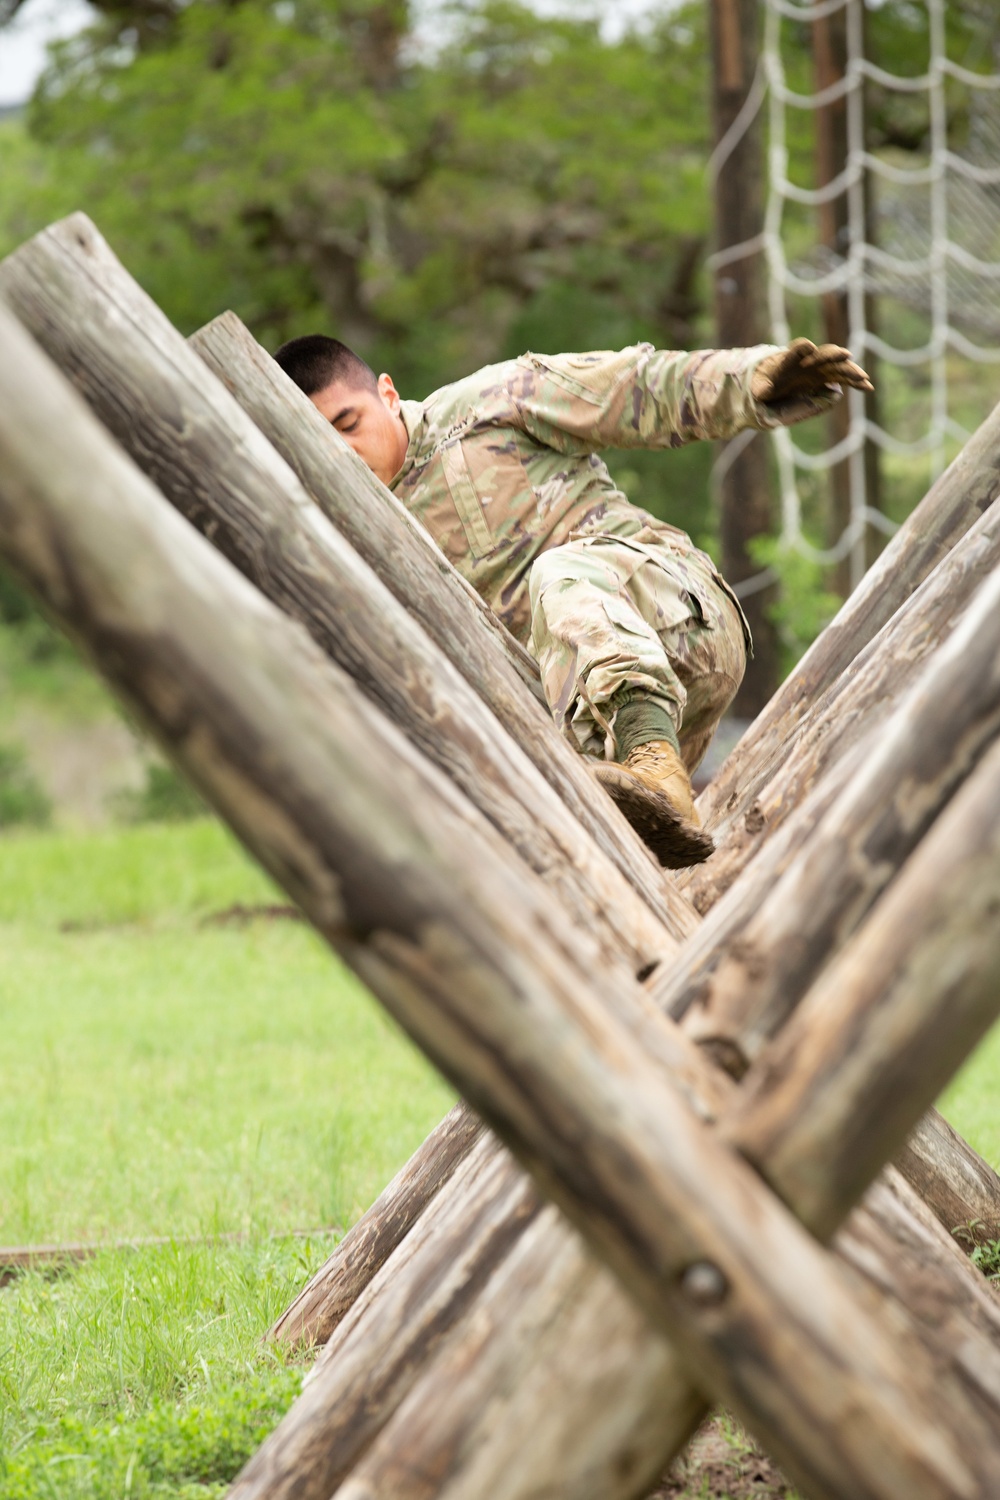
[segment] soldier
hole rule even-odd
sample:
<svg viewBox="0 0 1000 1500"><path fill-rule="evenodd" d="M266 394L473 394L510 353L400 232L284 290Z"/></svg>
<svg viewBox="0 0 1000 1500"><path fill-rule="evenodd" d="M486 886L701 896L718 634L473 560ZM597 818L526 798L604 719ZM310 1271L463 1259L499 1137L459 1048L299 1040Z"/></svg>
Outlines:
<svg viewBox="0 0 1000 1500"><path fill-rule="evenodd" d="M598 451L611 447L677 447L697 439L729 439L741 430L791 424L826 409L841 397L841 386L871 390L869 379L843 348L797 339L788 347L663 353L644 343L618 352L551 356L529 355L484 369L419 401L402 401L387 373L378 376L343 343L312 334L282 345L275 359L354 450L424 526L440 548L538 661L545 696L556 723L579 751L593 759L595 772L662 863L675 867L700 861L713 850L695 812L690 778L741 681L752 641L740 604L711 561L684 533L632 505L616 487Z"/></svg>

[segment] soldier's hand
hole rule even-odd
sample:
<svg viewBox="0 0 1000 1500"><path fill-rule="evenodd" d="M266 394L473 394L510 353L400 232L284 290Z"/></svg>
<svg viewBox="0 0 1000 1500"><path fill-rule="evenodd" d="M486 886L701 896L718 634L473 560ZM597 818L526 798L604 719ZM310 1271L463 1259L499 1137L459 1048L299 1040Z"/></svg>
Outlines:
<svg viewBox="0 0 1000 1500"><path fill-rule="evenodd" d="M751 395L762 403L778 403L805 397L827 395L831 386L847 386L869 393L874 388L866 372L852 359L849 351L834 344L815 345L808 339L798 338L786 348L764 358L757 367L752 378Z"/></svg>

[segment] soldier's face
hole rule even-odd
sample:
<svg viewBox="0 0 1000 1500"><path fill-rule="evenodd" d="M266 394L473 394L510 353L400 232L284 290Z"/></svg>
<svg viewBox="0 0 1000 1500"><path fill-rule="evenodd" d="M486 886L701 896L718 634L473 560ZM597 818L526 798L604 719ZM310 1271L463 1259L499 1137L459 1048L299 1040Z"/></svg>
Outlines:
<svg viewBox="0 0 1000 1500"><path fill-rule="evenodd" d="M378 390L359 389L342 382L335 382L309 397L316 407L382 482L388 485L402 466L408 444L408 436L401 416L400 399L389 376L383 373L378 379Z"/></svg>

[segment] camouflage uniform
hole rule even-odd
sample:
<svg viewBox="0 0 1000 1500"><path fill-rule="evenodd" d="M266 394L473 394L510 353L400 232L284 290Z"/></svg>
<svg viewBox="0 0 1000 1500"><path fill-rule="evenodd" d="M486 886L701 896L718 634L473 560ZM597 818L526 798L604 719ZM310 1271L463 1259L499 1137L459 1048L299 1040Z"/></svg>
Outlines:
<svg viewBox="0 0 1000 1500"><path fill-rule="evenodd" d="M392 488L454 564L538 661L546 697L557 723L585 754L612 755L615 712L637 691L665 705L679 732L684 759L693 768L742 678L750 637L740 606L710 560L685 534L632 505L616 487L597 450L611 447L678 447L693 440L727 438L747 427L769 428L824 410L831 400L802 400L772 409L750 396L751 373L774 346L690 353L660 352L640 344L616 353L524 357L482 370L417 402L401 403L410 445Z"/></svg>

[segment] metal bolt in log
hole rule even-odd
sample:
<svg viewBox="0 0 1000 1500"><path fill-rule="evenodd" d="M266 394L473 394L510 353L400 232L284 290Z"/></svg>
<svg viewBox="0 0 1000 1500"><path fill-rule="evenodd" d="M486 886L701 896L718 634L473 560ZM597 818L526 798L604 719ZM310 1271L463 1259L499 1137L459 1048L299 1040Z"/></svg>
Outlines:
<svg viewBox="0 0 1000 1500"><path fill-rule="evenodd" d="M685 1269L681 1277L680 1284L683 1295L694 1305L701 1308L714 1308L720 1306L725 1301L729 1288L726 1278L716 1265L707 1261L699 1261Z"/></svg>

